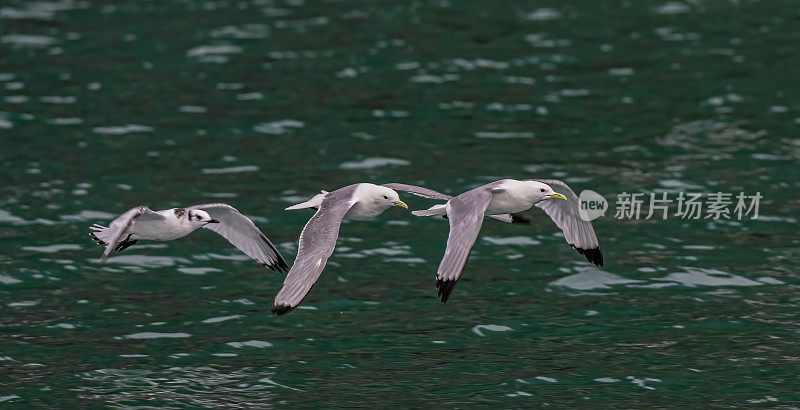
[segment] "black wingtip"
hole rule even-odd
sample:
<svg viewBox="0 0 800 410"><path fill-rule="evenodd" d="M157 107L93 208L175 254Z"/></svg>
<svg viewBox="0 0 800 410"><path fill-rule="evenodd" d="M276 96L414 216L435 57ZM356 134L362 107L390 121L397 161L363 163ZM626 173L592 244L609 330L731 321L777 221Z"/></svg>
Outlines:
<svg viewBox="0 0 800 410"><path fill-rule="evenodd" d="M600 247L589 249L584 249L576 247L573 245L571 245L579 254L584 255L586 259L597 266L603 266L603 256Z"/></svg>
<svg viewBox="0 0 800 410"><path fill-rule="evenodd" d="M279 262L278 260L280 271L284 273L288 273L289 269L290 269L286 261L279 255L278 254L279 258Z"/></svg>
<svg viewBox="0 0 800 410"><path fill-rule="evenodd" d="M277 272L288 273L289 269L289 268L285 261L281 259L280 261L269 263L263 263L261 264L269 269Z"/></svg>
<svg viewBox="0 0 800 410"><path fill-rule="evenodd" d="M441 303L446 303L456 284L458 280L453 280L437 278L436 285L438 290L438 294L441 298Z"/></svg>
<svg viewBox="0 0 800 410"><path fill-rule="evenodd" d="M288 273L289 268L286 262L283 258L280 253L270 241L262 233L261 238L269 247L274 253L277 259L275 262L269 263L261 263L266 267L272 270L279 272Z"/></svg>
<svg viewBox="0 0 800 410"><path fill-rule="evenodd" d="M272 313L277 315L279 316L287 313L293 310L295 308L294 307L287 305L275 305L271 311Z"/></svg>

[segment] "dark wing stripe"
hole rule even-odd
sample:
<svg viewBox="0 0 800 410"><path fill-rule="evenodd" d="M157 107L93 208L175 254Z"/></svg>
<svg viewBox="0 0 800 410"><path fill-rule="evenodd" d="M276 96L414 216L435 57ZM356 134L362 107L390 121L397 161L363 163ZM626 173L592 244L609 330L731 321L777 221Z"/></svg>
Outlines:
<svg viewBox="0 0 800 410"><path fill-rule="evenodd" d="M603 266L603 257L599 242L591 222L582 220L579 215L579 208L580 204L578 196L573 192L567 184L560 180L542 179L535 180L549 185L557 192L567 196L567 201L552 199L539 202L536 206L545 211L562 231L567 243L592 263L599 266Z"/></svg>

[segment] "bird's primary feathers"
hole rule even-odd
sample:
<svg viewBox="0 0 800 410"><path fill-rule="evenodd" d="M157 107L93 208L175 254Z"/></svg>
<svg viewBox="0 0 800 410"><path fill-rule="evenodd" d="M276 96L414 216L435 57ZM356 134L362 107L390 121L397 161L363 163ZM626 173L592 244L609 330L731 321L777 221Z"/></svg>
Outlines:
<svg viewBox="0 0 800 410"><path fill-rule="evenodd" d="M183 237L201 227L211 230L219 234L251 258L272 270L286 272L288 267L285 261L275 247L252 221L230 205L222 203L210 203L181 208L175 208L158 211L154 211L143 205L132 208L115 219L106 227L96 224L91 227L90 235L97 243L106 247L99 264L103 265L113 250L121 251L141 240L167 241Z"/></svg>

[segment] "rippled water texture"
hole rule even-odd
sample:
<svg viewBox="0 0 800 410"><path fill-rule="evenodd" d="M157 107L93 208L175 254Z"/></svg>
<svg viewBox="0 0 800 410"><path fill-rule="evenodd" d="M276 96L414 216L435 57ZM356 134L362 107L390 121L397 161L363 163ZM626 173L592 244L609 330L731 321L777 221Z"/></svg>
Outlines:
<svg viewBox="0 0 800 410"><path fill-rule="evenodd" d="M798 351L798 176L800 112L798 7L795 1L616 1L595 3L440 1L395 2L287 0L197 1L7 0L0 5L0 397L1 407L173 406L208 407L310 406L590 407L798 405ZM269 313L283 276L264 269L206 230L171 243L141 243L112 258L102 271L95 266L101 251L87 236L87 229L143 202L156 209L214 201L228 202L252 217L291 262L299 232L311 213L282 211L295 201L357 181L415 183L454 193L503 177L554 177L612 198L612 210L594 223L603 245L606 267L595 268L570 249L547 217L534 212L531 227L486 221L463 277L446 306L438 302L433 279L449 228L443 220L415 218L397 207L374 221L344 223L336 253L302 308L278 318ZM613 218L613 200L619 192L762 192L759 220L620 220ZM431 201L404 195L412 210L430 206Z"/></svg>

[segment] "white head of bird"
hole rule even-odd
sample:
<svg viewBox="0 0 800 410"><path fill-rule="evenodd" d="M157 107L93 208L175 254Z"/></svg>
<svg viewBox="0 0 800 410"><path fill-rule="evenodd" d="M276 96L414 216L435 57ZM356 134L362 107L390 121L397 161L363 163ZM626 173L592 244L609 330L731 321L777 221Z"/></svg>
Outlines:
<svg viewBox="0 0 800 410"><path fill-rule="evenodd" d="M567 198L562 194L556 192L548 185L544 183L536 181L523 181L525 190L535 204L543 200L558 199L566 200Z"/></svg>
<svg viewBox="0 0 800 410"><path fill-rule="evenodd" d="M408 207L404 202L400 200L398 193L392 189L381 186L374 186L369 192L366 201L371 202L374 207L385 210L393 206L399 206L408 209Z"/></svg>
<svg viewBox="0 0 800 410"><path fill-rule="evenodd" d="M200 210L191 210L187 212L187 217L190 224L200 226L204 226L210 223L219 223L219 221L211 217L206 211Z"/></svg>

